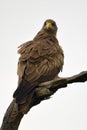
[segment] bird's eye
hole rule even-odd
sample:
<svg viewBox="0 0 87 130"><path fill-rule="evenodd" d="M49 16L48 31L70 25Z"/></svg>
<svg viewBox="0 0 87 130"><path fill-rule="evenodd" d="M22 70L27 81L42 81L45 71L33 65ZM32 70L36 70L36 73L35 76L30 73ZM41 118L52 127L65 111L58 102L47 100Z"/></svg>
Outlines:
<svg viewBox="0 0 87 130"><path fill-rule="evenodd" d="M52 26L55 26L55 23L53 21Z"/></svg>
<svg viewBox="0 0 87 130"><path fill-rule="evenodd" d="M44 26L46 26L46 22L45 21Z"/></svg>

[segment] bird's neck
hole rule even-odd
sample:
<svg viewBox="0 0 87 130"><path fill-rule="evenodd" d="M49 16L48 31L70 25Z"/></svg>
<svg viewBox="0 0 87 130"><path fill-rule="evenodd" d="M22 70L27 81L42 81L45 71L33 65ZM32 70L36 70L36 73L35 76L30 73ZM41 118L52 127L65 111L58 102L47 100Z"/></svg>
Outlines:
<svg viewBox="0 0 87 130"><path fill-rule="evenodd" d="M56 34L49 33L45 31L42 30L38 32L36 36L35 36L33 40L38 40L45 39L49 37L50 38L56 39Z"/></svg>

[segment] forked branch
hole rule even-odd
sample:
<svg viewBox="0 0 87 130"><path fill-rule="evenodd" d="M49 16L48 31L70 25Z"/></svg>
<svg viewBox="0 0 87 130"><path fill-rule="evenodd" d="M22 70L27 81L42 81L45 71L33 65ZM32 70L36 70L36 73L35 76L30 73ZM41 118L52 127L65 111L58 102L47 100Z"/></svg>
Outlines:
<svg viewBox="0 0 87 130"><path fill-rule="evenodd" d="M72 83L83 82L87 81L87 71L84 71L76 75L70 77L64 78L58 78L54 80L41 84L39 86L35 91L34 95L31 102L30 107L31 108L36 105L40 103L42 101L50 98L50 96L54 94L58 89L62 88L67 87L67 85ZM15 116L11 114L16 111L17 111L16 107L17 103L16 105L15 100L13 100L9 106L6 112L3 120L2 125L0 130L18 130L18 128L22 118L23 118L24 115L21 115L23 114L18 112L16 115L16 116L15 120L12 120L12 116Z"/></svg>

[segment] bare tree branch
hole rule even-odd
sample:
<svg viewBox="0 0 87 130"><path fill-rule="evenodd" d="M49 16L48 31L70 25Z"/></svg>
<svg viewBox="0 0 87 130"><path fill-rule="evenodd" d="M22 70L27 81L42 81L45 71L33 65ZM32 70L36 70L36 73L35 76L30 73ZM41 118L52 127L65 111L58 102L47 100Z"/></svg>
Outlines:
<svg viewBox="0 0 87 130"><path fill-rule="evenodd" d="M36 105L40 103L42 101L50 98L51 95L55 93L58 89L62 88L67 87L67 85L72 83L83 82L87 81L87 71L84 71L76 75L70 77L64 78L58 78L54 80L50 81L40 84L38 88L36 89L30 105L30 109L31 108ZM0 130L18 130L18 128L22 118L23 118L24 114L23 116L22 113L18 112L17 109L17 103L16 105L15 100L13 100L9 106L6 112L3 120L2 125ZM16 111L17 113L15 119L16 120L12 120L12 116L14 116L14 112Z"/></svg>

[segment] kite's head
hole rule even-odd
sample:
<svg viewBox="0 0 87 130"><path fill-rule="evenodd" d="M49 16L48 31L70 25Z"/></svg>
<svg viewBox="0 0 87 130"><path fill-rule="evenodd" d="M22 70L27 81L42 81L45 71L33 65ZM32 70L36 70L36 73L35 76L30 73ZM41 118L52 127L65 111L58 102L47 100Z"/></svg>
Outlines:
<svg viewBox="0 0 87 130"><path fill-rule="evenodd" d="M43 28L47 33L51 33L56 35L57 31L57 26L55 21L50 19L49 19L45 21L43 27Z"/></svg>

